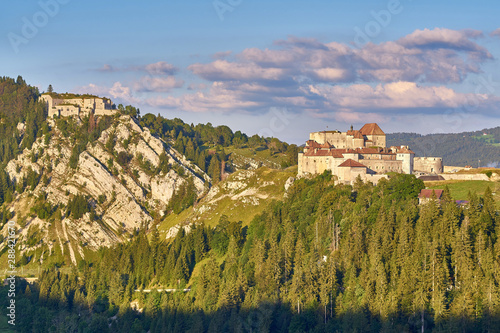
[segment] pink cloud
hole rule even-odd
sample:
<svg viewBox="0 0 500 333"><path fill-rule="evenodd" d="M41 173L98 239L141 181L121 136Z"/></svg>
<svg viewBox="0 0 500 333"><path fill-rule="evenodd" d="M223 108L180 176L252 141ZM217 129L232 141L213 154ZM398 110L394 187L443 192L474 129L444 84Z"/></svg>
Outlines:
<svg viewBox="0 0 500 333"><path fill-rule="evenodd" d="M158 107L171 108L196 112L213 111L220 111L225 112L257 107L259 103L241 98L241 93L233 90L228 90L222 83L214 82L208 93L198 92L191 94L186 94L179 97L168 96L166 97L155 97L147 99L145 102L151 106Z"/></svg>
<svg viewBox="0 0 500 333"><path fill-rule="evenodd" d="M144 68L149 74L154 75L171 75L175 74L178 70L176 67L171 64L167 63L163 61L159 61L161 62L158 62L146 65Z"/></svg>
<svg viewBox="0 0 500 333"><path fill-rule="evenodd" d="M134 90L144 92L142 91L157 92L167 92L175 88L179 88L184 85L184 81L181 79L177 79L173 76L161 77L149 77L145 76L147 77L143 77L138 81L133 84Z"/></svg>
<svg viewBox="0 0 500 333"><path fill-rule="evenodd" d="M350 110L396 109L403 110L434 108L455 108L468 103L473 99L479 102L487 102L489 98L487 95L458 93L452 89L442 86L420 86L413 82L392 82L394 83L380 84L374 87L366 84L356 84L348 86L310 86L309 91L313 94L323 97L332 108L340 108L347 111Z"/></svg>
<svg viewBox="0 0 500 333"><path fill-rule="evenodd" d="M141 102L140 100L134 97L129 87L123 86L121 82L115 82L112 87L107 87L99 86L95 84L91 83L86 86L75 88L76 93L87 94L85 93L97 95L103 97L110 97L113 99L124 102L133 104L137 104Z"/></svg>
<svg viewBox="0 0 500 333"><path fill-rule="evenodd" d="M455 30L440 28L437 28L430 30L431 29L417 30L412 33L402 38L397 42L407 47L425 47L442 48L455 49L465 51L477 52L486 58L490 58L491 56L487 50L470 40L472 38L477 38L482 36L482 32L475 30L463 30L459 31Z"/></svg>
<svg viewBox="0 0 500 333"><path fill-rule="evenodd" d="M207 64L196 63L188 67L194 74L210 81L283 81L289 85L291 80L299 83L305 79L323 82L355 82L360 80L367 82L421 81L445 83L453 83L462 82L471 73L481 73L480 65L492 57L489 51L472 40L479 37L483 34L475 30L465 30L459 31L437 28L418 30L396 41L391 41L378 44L368 43L359 50L338 42L324 43L314 39L291 37L284 41L275 41L275 49L267 49L249 48L236 55L234 60L217 60Z"/></svg>
<svg viewBox="0 0 500 333"><path fill-rule="evenodd" d="M497 29L490 33L490 36L493 36L500 37L500 28Z"/></svg>
<svg viewBox="0 0 500 333"><path fill-rule="evenodd" d="M277 68L264 68L252 63L243 63L229 62L225 60L217 60L208 64L193 64L188 67L193 73L208 80L214 81L227 80L277 80L284 77L286 73L285 69Z"/></svg>

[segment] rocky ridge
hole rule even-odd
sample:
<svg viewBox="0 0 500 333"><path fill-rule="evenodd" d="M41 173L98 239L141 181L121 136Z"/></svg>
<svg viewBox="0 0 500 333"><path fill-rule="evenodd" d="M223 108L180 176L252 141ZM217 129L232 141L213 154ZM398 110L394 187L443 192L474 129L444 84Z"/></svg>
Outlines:
<svg viewBox="0 0 500 333"><path fill-rule="evenodd" d="M41 181L33 190L28 188L22 194L18 194L9 209L15 212L14 219L20 228L20 237L26 237L36 229L40 239L36 244L28 245L24 244L20 250L24 253L34 253L40 256L47 250L51 253L54 246L59 247L62 253L70 254L71 261L75 263L79 258L84 256L84 249L95 250L102 246L108 246L124 240L140 227L150 225L155 217L161 216L178 188L191 178L199 196L208 191L210 179L199 167L189 161L166 142L152 135L147 128L142 128L133 117L123 115L113 121L112 125L102 133L96 141L88 143L78 159L78 163L75 169L70 167L70 160L74 143L62 135L55 122L51 121L53 135L49 141L39 138L30 149L26 149L15 159L10 161L5 169L11 180L17 182L27 178L30 168L38 174L46 176L46 182ZM41 195L53 206L67 206L70 200L78 194L87 196L95 216L87 212L81 219L72 219L63 212L60 220L45 221L38 218L29 210ZM168 163L168 171L150 172L142 166L146 163L157 169L162 153ZM117 163L117 156L124 151L132 159L125 165ZM106 147L110 137L116 138L113 148Z"/></svg>

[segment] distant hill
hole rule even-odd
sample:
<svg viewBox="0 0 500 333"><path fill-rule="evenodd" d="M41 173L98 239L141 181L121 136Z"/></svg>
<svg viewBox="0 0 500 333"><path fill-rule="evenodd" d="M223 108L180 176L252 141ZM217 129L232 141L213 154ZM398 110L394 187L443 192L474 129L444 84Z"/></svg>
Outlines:
<svg viewBox="0 0 500 333"><path fill-rule="evenodd" d="M437 134L423 135L415 133L395 133L387 134L387 146L396 145L408 145L416 154L416 156L430 156L443 157L443 161L445 165L461 166L470 165L477 167L479 159L480 166L500 166L500 127L490 128L479 131L445 134Z"/></svg>

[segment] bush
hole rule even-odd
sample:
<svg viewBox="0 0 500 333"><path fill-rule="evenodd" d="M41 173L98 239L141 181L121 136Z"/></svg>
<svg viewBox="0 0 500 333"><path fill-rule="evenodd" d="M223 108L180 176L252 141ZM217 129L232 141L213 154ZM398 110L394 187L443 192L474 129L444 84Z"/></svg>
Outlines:
<svg viewBox="0 0 500 333"><path fill-rule="evenodd" d="M121 166L125 166L129 163L132 158L133 157L129 154L123 151L119 153L117 157L117 161Z"/></svg>

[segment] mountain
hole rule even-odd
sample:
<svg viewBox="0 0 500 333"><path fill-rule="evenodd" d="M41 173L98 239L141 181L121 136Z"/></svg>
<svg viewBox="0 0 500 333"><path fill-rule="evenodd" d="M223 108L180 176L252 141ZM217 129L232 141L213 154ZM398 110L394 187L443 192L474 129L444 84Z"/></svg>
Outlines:
<svg viewBox="0 0 500 333"><path fill-rule="evenodd" d="M205 221L215 226L221 216L235 217L234 212L243 212L238 219L248 225L251 218L263 210L272 199L282 199L284 191L284 183L294 173L279 171L288 166L295 164L298 148L275 139L265 139L257 136L249 137L238 131L234 133L226 126L214 127L210 124L187 125L179 119L172 120L150 114L139 117L139 110L131 106L118 105L113 116L83 115L48 119L45 104L38 102L38 92L23 81L3 78L0 82L4 95L0 95L0 122L5 130L0 133L1 154L0 191L0 215L2 228L10 218L19 224L19 242L22 246L20 253L31 266L38 264L53 265L76 264L101 248L131 240L139 230ZM3 228L3 238L8 229ZM212 216L210 210L218 210Z"/></svg>
<svg viewBox="0 0 500 333"><path fill-rule="evenodd" d="M82 148L79 141L73 142L70 134L85 130L84 126L71 119L61 119L56 122L48 120L52 131L43 138L37 139L31 149L26 149L15 159L9 161L5 169L11 181L20 184L31 185L17 197L9 208L15 211L16 219L23 229L22 234L26 237L37 229L38 235L34 245L26 248L25 252L33 252L37 258L43 255L35 250L47 245L50 253L55 245L59 243L62 253L67 245L72 263L84 257L83 247L94 251L103 246L109 246L128 237L137 229L149 226L155 217L163 214L175 192L184 187L193 192L196 197L208 190L210 177L196 165L188 161L166 142L153 136L147 128L141 128L135 119L127 114L109 121L109 126L93 141L89 141Z"/></svg>
<svg viewBox="0 0 500 333"><path fill-rule="evenodd" d="M482 166L500 167L500 127L490 128L479 131L445 134L434 134L424 135L413 133L395 133L387 134L387 145L408 145L416 154L416 156L429 156L442 157L444 165L459 166L471 165L475 167L479 165Z"/></svg>

